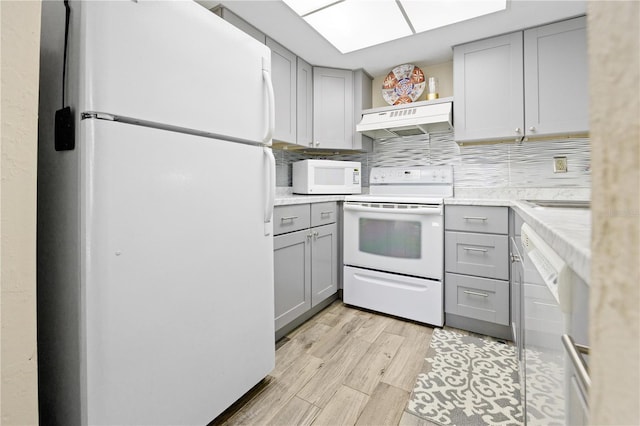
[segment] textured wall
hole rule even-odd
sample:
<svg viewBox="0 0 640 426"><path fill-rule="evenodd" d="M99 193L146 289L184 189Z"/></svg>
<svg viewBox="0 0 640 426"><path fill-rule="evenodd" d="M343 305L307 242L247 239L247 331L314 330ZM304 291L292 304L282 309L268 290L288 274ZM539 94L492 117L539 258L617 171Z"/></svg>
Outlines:
<svg viewBox="0 0 640 426"><path fill-rule="evenodd" d="M640 355L640 159L640 2L635 1L588 2L588 27L592 152L593 163L592 210L592 246L590 343L592 351L590 367L593 384L590 400L591 424L640 425L640 377L639 373Z"/></svg>
<svg viewBox="0 0 640 426"><path fill-rule="evenodd" d="M359 161L363 164L363 185L367 187L370 167L439 165L454 165L454 180L456 189L482 188L489 189L524 188L532 187L543 188L589 188L591 184L590 169L590 145L588 139L560 139L552 141L537 141L518 144L506 144L459 146L453 139L453 132L432 135L428 137L421 136L391 139L384 141L375 141L373 153L321 157L312 157L301 152L287 151L276 151L278 186L291 186L291 162L306 158L325 158ZM552 160L555 155L563 155L568 157L568 173L553 174Z"/></svg>
<svg viewBox="0 0 640 426"><path fill-rule="evenodd" d="M0 5L1 13L1 111L2 115L1 134L1 185L0 189L1 263L1 412L0 423L4 425L33 425L38 423L37 400L36 318L36 171L40 25L40 11L41 5L39 1L1 1Z"/></svg>

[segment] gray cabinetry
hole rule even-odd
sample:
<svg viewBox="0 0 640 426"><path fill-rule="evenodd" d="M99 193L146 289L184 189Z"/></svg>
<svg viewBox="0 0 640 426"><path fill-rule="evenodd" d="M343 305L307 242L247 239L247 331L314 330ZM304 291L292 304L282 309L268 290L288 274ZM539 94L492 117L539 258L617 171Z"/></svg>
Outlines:
<svg viewBox="0 0 640 426"><path fill-rule="evenodd" d="M338 289L338 256L337 252L338 248L338 241L337 226L334 222L333 224L320 226L312 228L311 285L312 297L311 295L312 306L314 307L336 293Z"/></svg>
<svg viewBox="0 0 640 426"><path fill-rule="evenodd" d="M314 116L313 125L314 147L332 149L353 149L353 140L355 125L354 121L353 72L348 70L318 67L314 67L313 72L314 87L313 94Z"/></svg>
<svg viewBox="0 0 640 426"><path fill-rule="evenodd" d="M450 326L506 339L511 338L510 313L508 211L508 207L464 206L445 206L445 323Z"/></svg>
<svg viewBox="0 0 640 426"><path fill-rule="evenodd" d="M313 70L311 66L301 58L299 56L297 59L297 135L296 140L298 145L312 146L313 142Z"/></svg>
<svg viewBox="0 0 640 426"><path fill-rule="evenodd" d="M308 229L278 236L274 237L274 280L275 302L275 329L277 330L299 317L311 308L311 249Z"/></svg>
<svg viewBox="0 0 640 426"><path fill-rule="evenodd" d="M458 142L509 139L520 140L524 137L550 136L564 134L581 134L588 131L588 88L586 34L586 19L581 17L565 21L474 42L454 47L454 90L455 94L454 113L456 119L455 138Z"/></svg>
<svg viewBox="0 0 640 426"><path fill-rule="evenodd" d="M358 124L361 120L363 110L368 109L372 107L372 78L361 69L354 71L354 124ZM353 149L367 151L371 151L373 147L372 144L373 142L371 138L359 132L355 132L355 125L353 131Z"/></svg>
<svg viewBox="0 0 640 426"><path fill-rule="evenodd" d="M506 139L511 138L519 140L523 135L523 119L524 113L523 90L522 33L518 32L454 47L454 93L455 139L460 142L493 139Z"/></svg>
<svg viewBox="0 0 640 426"><path fill-rule="evenodd" d="M274 215L274 280L275 302L275 320L276 338L280 338L285 334L332 301L338 290L338 227L336 222L337 202L304 204L275 207Z"/></svg>
<svg viewBox="0 0 640 426"><path fill-rule="evenodd" d="M364 109L371 108L371 102L372 78L362 70L353 71L341 69L314 67L313 72L314 85L313 92L313 147L318 148L356 150L370 151L372 147L372 139L355 131L355 124L360 121Z"/></svg>
<svg viewBox="0 0 640 426"><path fill-rule="evenodd" d="M275 98L275 127L273 139L281 142L296 143L297 97L297 56L273 40L267 37L266 44L271 50L271 72Z"/></svg>
<svg viewBox="0 0 640 426"><path fill-rule="evenodd" d="M525 131L530 136L569 133L583 133L588 131L588 70L586 35L586 17L581 17L527 30L524 33L525 116Z"/></svg>

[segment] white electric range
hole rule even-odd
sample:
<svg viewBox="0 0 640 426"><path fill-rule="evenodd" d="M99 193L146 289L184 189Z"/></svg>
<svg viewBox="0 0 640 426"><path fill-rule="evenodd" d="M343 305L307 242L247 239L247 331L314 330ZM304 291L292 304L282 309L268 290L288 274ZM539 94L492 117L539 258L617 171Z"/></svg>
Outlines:
<svg viewBox="0 0 640 426"><path fill-rule="evenodd" d="M451 166L424 166L420 167L404 167L372 168L370 175L370 194L346 196L344 206L344 281L343 298L345 303L417 321L439 326L444 324L443 300L444 250L444 198L453 197L453 170Z"/></svg>

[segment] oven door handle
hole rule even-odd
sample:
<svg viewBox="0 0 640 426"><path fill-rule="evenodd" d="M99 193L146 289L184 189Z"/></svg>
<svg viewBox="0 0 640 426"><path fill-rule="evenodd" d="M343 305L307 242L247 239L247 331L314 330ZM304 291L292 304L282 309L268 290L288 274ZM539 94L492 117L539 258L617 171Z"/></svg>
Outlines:
<svg viewBox="0 0 640 426"><path fill-rule="evenodd" d="M426 206L407 209L401 208L385 208L364 206L359 204L345 203L344 206L344 210L375 213L396 214L426 215L442 215L442 206Z"/></svg>

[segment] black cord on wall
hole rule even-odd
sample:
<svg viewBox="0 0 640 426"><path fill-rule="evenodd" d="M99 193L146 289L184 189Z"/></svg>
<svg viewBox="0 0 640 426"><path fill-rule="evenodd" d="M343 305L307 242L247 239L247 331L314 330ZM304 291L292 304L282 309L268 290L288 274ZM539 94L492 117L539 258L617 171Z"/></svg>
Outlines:
<svg viewBox="0 0 640 426"><path fill-rule="evenodd" d="M65 106L66 78L68 42L68 37L70 22L70 6L68 0L64 0L65 12L65 33L63 59L62 88L62 108L55 113L55 127L54 142L56 151L74 150L75 146L75 133L74 122L72 112L70 106Z"/></svg>

